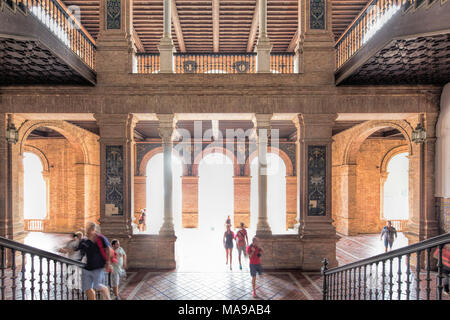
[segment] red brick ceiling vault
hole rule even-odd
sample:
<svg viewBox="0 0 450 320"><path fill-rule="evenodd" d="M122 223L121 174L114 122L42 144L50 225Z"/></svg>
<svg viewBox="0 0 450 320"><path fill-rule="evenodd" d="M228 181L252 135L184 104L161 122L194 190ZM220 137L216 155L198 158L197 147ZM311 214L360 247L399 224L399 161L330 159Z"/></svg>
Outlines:
<svg viewBox="0 0 450 320"><path fill-rule="evenodd" d="M253 52L258 34L257 24L258 20L257 0L172 0L172 34L177 52L189 52L193 53L208 52ZM268 0L268 11L267 15L268 33L273 45L273 52L281 52L292 51L298 25L298 6L299 0ZM134 0L134 27L137 35L141 41L146 52L158 52L157 47L162 34L163 26L163 0ZM332 0L332 12L333 31L336 39L341 35L352 21L367 4L368 0ZM62 0L68 6L78 6L80 10L81 22L95 39L99 29L99 0Z"/></svg>

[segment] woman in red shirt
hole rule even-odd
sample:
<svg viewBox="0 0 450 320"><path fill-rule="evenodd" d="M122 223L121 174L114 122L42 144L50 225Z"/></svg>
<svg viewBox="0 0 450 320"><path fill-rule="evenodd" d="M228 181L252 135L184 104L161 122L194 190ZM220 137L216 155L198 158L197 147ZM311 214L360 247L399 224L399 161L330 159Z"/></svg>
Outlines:
<svg viewBox="0 0 450 320"><path fill-rule="evenodd" d="M249 254L250 262L250 273L252 278L253 296L254 297L256 297L256 276L257 272L260 276L262 274L261 257L263 252L262 248L259 247L259 239L255 236L252 241L252 244L247 247L247 253Z"/></svg>

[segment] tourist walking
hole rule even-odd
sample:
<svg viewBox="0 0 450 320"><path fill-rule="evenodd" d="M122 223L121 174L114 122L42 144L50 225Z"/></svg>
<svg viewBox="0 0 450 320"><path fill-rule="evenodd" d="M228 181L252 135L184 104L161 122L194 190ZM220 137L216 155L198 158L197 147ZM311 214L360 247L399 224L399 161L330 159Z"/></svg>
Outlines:
<svg viewBox="0 0 450 320"><path fill-rule="evenodd" d="M228 259L230 262L230 270L232 270L232 254L233 244L234 234L231 230L229 223L226 228L228 228L227 229L224 234L223 238L223 242L226 252L226 264L228 264Z"/></svg>
<svg viewBox="0 0 450 320"><path fill-rule="evenodd" d="M81 261L82 257L81 253L78 249L80 243L83 238L83 232L79 231L73 234L72 235L72 239L67 242L66 245L62 248L58 249L58 252L66 254L68 258L78 261Z"/></svg>
<svg viewBox="0 0 450 320"><path fill-rule="evenodd" d="M141 209L140 215L138 221L138 229L141 233L142 232L146 230L146 209Z"/></svg>
<svg viewBox="0 0 450 320"><path fill-rule="evenodd" d="M242 270L241 256L242 254L246 255L246 248L248 244L248 237L247 232L245 228L245 226L243 222L241 222L240 225L240 229L236 234L236 246L238 251L238 255L239 263L240 270Z"/></svg>
<svg viewBox="0 0 450 320"><path fill-rule="evenodd" d="M108 287L104 286L103 283L105 275L105 269L108 273L111 267L111 263L110 258L113 251L109 242L106 237L100 234L99 226L94 223L89 223L86 230L87 238L80 242L78 249L82 254L86 256L86 262L85 266L82 270L82 288L89 300L95 300L96 297L94 289L100 291L106 300L111 300Z"/></svg>
<svg viewBox="0 0 450 320"><path fill-rule="evenodd" d="M111 241L112 247L116 254L117 261L114 263L112 263L111 282L111 286L113 290L115 296L115 300L120 300L118 289L120 282L120 278L125 274L125 270L127 267L127 257L125 252L121 246L120 248L120 242L116 239Z"/></svg>
<svg viewBox="0 0 450 320"><path fill-rule="evenodd" d="M249 256L250 260L250 272L252 279L253 297L255 298L257 297L256 292L256 278L257 272L260 276L262 273L261 259L263 251L261 247L260 249L259 243L259 239L255 236L252 240L252 244L250 244L247 248L247 252Z"/></svg>
<svg viewBox="0 0 450 320"><path fill-rule="evenodd" d="M391 250L394 242L394 235L396 239L397 237L397 232L395 228L392 225L391 221L387 221L381 232L380 239L384 239L385 252L389 251L388 250L388 245L389 247L390 251Z"/></svg>

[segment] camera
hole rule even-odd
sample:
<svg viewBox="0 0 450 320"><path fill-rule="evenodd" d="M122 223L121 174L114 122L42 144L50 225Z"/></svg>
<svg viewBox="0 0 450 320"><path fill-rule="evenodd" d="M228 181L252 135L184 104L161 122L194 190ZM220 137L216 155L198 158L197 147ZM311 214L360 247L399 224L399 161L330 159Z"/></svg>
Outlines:
<svg viewBox="0 0 450 320"><path fill-rule="evenodd" d="M261 253L259 253L258 252L257 257L261 257Z"/></svg>

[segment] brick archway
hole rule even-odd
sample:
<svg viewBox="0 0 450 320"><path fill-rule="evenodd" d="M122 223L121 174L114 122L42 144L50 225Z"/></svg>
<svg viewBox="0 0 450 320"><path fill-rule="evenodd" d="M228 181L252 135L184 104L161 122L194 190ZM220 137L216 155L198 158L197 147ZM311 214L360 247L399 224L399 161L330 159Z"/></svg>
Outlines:
<svg viewBox="0 0 450 320"><path fill-rule="evenodd" d="M234 172L234 176L240 176L240 167L237 161L237 159L235 155L231 151L226 148L222 147L207 147L200 153L194 158L194 161L192 165L192 176L198 176L198 168L201 161L201 160L209 154L216 153L223 154L232 160Z"/></svg>
<svg viewBox="0 0 450 320"><path fill-rule="evenodd" d="M404 146L400 146L393 148L386 153L381 162L380 167L380 171L382 174L386 172L387 172L387 166L391 159L395 156L401 153L405 153L409 152L409 149L407 145L402 145Z"/></svg>
<svg viewBox="0 0 450 320"><path fill-rule="evenodd" d="M293 165L291 160L287 154L282 150L278 148L268 146L267 151L267 153L271 153L276 154L283 160L286 167L286 176L293 176ZM244 169L244 175L246 176L250 176L250 170L251 162L252 162L254 158L258 156L258 151L256 150L247 158Z"/></svg>
<svg viewBox="0 0 450 320"><path fill-rule="evenodd" d="M140 163L139 167L138 176L145 176L146 174L146 170L148 163L153 157L154 156L160 153L163 153L163 147L161 146L162 147L157 147L147 152L143 157ZM188 173L188 169L187 165L184 161L183 156L182 158L179 152L174 149L172 149L172 155L174 155L178 157L182 162L183 168L183 175L187 175Z"/></svg>
<svg viewBox="0 0 450 320"><path fill-rule="evenodd" d="M379 121L375 120L373 121L368 121L357 127L352 133L351 137L346 146L343 154L342 163L344 165L351 165L356 164L356 158L358 153L360 149L361 144L371 135L375 132L379 130L384 128L391 127L400 131L405 138L407 142L408 151L411 156L413 153L413 148L411 138L413 129L409 123L403 120L393 121Z"/></svg>
<svg viewBox="0 0 450 320"><path fill-rule="evenodd" d="M49 161L47 157L42 150L34 146L29 145L25 145L24 150L24 152L29 152L35 154L40 160L42 164L43 170L43 172L47 172L48 174L50 166Z"/></svg>

